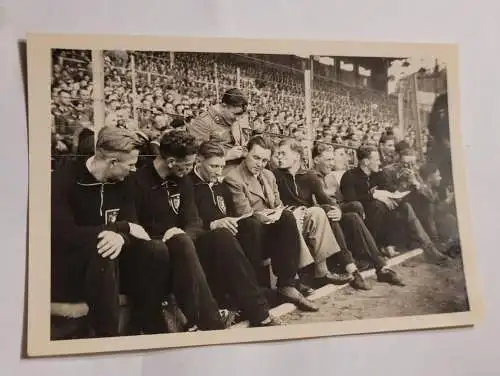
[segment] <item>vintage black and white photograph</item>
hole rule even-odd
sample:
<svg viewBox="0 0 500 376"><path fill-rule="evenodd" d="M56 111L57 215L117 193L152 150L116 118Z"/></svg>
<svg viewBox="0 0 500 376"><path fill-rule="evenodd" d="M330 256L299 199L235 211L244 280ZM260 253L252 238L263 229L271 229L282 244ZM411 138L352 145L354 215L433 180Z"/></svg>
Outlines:
<svg viewBox="0 0 500 376"><path fill-rule="evenodd" d="M454 46L369 44L297 43L297 50L267 41L259 52L259 42L192 39L183 46L182 39L157 38L152 41L122 38L34 36L28 41L30 120L30 240L28 349L31 355L55 355L312 337L328 335L469 325L474 323L470 286L475 248L467 237L467 206L460 155L458 112L457 55Z"/></svg>

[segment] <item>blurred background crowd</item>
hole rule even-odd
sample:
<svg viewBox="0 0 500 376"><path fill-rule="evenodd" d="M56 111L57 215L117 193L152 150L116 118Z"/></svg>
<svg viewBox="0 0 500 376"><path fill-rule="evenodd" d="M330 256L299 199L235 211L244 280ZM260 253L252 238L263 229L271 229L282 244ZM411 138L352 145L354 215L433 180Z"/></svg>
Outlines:
<svg viewBox="0 0 500 376"><path fill-rule="evenodd" d="M255 133L270 133L277 139L281 137L293 137L300 140L306 138L318 142L346 145L354 149L362 145L377 146L384 134L395 134L396 138L403 139L411 146L415 145L415 131L410 130L404 137L398 134L398 108L397 97L373 90L351 86L316 74L312 82L312 129L306 128L303 70L289 62L279 55L260 55L191 53L105 51L104 56L104 78L103 97L105 109L104 120L105 125L124 126L141 130L154 140L169 129L188 126L191 121L219 101L224 91L232 87L239 87L248 98L249 104L245 116L241 121ZM92 147L85 135L92 133L94 118L94 95L92 61L91 51L77 50L53 50L52 95L52 156L87 154L88 147ZM427 132L425 128L421 135L424 149L428 139Z"/></svg>

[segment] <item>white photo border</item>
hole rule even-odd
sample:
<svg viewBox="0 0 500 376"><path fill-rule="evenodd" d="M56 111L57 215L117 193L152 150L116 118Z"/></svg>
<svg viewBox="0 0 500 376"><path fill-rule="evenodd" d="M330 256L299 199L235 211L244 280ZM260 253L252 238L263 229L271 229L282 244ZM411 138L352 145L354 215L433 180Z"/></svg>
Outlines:
<svg viewBox="0 0 500 376"><path fill-rule="evenodd" d="M299 40L198 38L190 37L170 37L31 34L27 39L29 126L29 223L27 353L29 357L104 353L237 343L284 340L342 335L471 326L477 323L482 316L482 303L479 292L473 235L468 206L460 126L460 107L458 46L451 44L427 44L347 41L343 42ZM453 175L467 292L470 310L465 312L443 314L291 325L266 328L240 329L186 333L177 333L96 339L62 340L50 341L50 156L50 99L51 49L173 51L191 52L297 54L333 56L393 57L416 56L432 56L447 63L447 74L452 152Z"/></svg>

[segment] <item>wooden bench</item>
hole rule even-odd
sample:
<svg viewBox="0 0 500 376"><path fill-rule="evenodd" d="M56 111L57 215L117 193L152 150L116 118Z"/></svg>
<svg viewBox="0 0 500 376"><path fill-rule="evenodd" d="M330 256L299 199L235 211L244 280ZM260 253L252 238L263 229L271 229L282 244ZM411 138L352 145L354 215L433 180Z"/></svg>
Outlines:
<svg viewBox="0 0 500 376"><path fill-rule="evenodd" d="M51 340L72 339L86 338L93 337L93 332L88 322L87 318L89 310L88 306L85 302L73 303L65 303L53 302L51 305ZM178 307L174 300L168 299L162 305L164 317L167 325L167 329L169 333L184 331L187 321L185 317ZM139 334L131 325L130 316L130 306L128 298L124 295L120 295L120 308L119 331L119 336Z"/></svg>
<svg viewBox="0 0 500 376"><path fill-rule="evenodd" d="M87 317L89 310L88 305L84 302L73 303L55 302L51 302L51 340L88 338L93 336L92 329L89 325ZM166 301L163 305L165 318L170 332L179 332L186 321L182 313L175 305L170 305ZM126 335L131 334L130 321L130 308L127 296L120 294L120 320L119 331L120 335ZM266 286L274 290L276 286L277 279L272 270L271 258L263 260L261 274L258 278L260 283L265 283Z"/></svg>
<svg viewBox="0 0 500 376"><path fill-rule="evenodd" d="M51 340L87 338L93 336L92 329L89 325L87 317L88 316L89 308L85 302L72 303L60 302L51 302ZM120 295L120 322L119 331L120 335L124 335L128 334L128 330L130 317L130 309L128 302L128 298L124 295Z"/></svg>

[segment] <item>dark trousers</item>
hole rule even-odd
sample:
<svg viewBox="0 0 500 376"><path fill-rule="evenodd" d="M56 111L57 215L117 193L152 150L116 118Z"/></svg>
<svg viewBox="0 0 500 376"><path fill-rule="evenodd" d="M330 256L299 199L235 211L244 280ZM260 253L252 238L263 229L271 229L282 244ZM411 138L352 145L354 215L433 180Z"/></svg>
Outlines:
<svg viewBox="0 0 500 376"><path fill-rule="evenodd" d="M97 239L90 239L78 247L66 250L66 253L52 254L52 282L51 295L52 301L61 302L78 302L85 301L89 307L88 320L97 337L104 337L117 336L119 332L119 317L120 313L119 294L124 292L131 298L133 306L132 313L136 322L145 333L157 333L166 331L166 326L161 313L161 305L164 295L164 290L169 262L169 256L167 248L160 242L133 239L122 251L117 259L102 258L97 252Z"/></svg>
<svg viewBox="0 0 500 376"><path fill-rule="evenodd" d="M52 260L52 301L61 302L76 302L85 301L89 307L89 322L98 337L118 336L120 306L118 294L123 293L129 296L132 302L132 317L139 330L149 334L165 332L167 328L162 315L161 304L169 293L173 293L189 323L196 324L202 329L222 329L223 325L218 315L218 306L211 293L193 243L187 235L176 235L165 243L157 240L147 241L132 238L131 243L124 248L117 259L102 258L97 252L97 239L92 239L78 248L69 250L65 254L53 255Z"/></svg>
<svg viewBox="0 0 500 376"><path fill-rule="evenodd" d="M342 228L345 239L345 241L349 246L350 251L357 260L364 260L370 262L376 269L380 269L386 265L386 263L380 254L380 252L375 240L358 213L354 212L346 212L348 213L343 213L340 222L340 227Z"/></svg>
<svg viewBox="0 0 500 376"><path fill-rule="evenodd" d="M180 234L174 236L165 242L170 254L171 261L170 276L167 286L168 292L173 294L178 305L188 321L188 326L197 325L200 330L216 330L226 328L219 317L219 306L211 291L203 268L200 261L194 244L190 237L186 234Z"/></svg>
<svg viewBox="0 0 500 376"><path fill-rule="evenodd" d="M353 201L351 202L343 202L339 205L342 212L343 213L357 213L363 220L365 217L365 213L363 205L358 201Z"/></svg>
<svg viewBox="0 0 500 376"><path fill-rule="evenodd" d="M227 293L231 299L242 312L246 319L253 323L257 323L262 321L268 317L269 313L269 308L266 300L260 290L255 274L254 270L251 265L237 240L228 229L217 229L204 233L196 241L196 247L201 264L205 272L209 284L215 296L220 296Z"/></svg>
<svg viewBox="0 0 500 376"><path fill-rule="evenodd" d="M277 277L277 287L291 286L295 286L295 277L298 271L300 252L300 237L295 219L292 212L284 209L280 219L274 223L270 224L263 224L254 217L245 218L239 221L237 238L255 271L258 271L261 267L263 260L269 257L271 260L273 272Z"/></svg>
<svg viewBox="0 0 500 376"><path fill-rule="evenodd" d="M423 227L429 236L433 241L439 241L439 236L437 228L435 219L436 215L436 204L423 195L418 192L411 192L408 196L406 200L412 207L417 217L420 221Z"/></svg>
<svg viewBox="0 0 500 376"><path fill-rule="evenodd" d="M363 204L366 215L365 224L375 239L378 246L382 247L398 243L402 243L408 247L412 247L416 246L426 248L432 246L432 242L415 213L412 206L407 202L402 202L398 207L393 210L389 210L381 201L373 200Z"/></svg>
<svg viewBox="0 0 500 376"><path fill-rule="evenodd" d="M348 264L355 263L353 256L348 246L342 229L339 222L334 221L330 221L331 228L334 235L340 248L340 252L336 253L330 257L330 260L339 265L344 267Z"/></svg>

